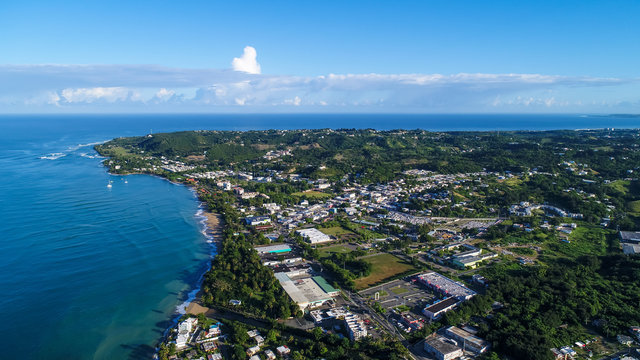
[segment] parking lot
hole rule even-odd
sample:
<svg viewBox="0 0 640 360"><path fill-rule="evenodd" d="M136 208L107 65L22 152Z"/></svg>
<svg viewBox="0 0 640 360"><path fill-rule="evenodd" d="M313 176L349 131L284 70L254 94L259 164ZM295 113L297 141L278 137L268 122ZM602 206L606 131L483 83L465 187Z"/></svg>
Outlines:
<svg viewBox="0 0 640 360"><path fill-rule="evenodd" d="M403 279L399 279L386 284L370 288L360 292L360 295L366 300L375 300L375 294L378 293L379 297L376 301L389 312L394 309L400 307L400 310L410 310L417 314L421 314L422 308L427 304L432 302L436 295L417 282L413 282Z"/></svg>

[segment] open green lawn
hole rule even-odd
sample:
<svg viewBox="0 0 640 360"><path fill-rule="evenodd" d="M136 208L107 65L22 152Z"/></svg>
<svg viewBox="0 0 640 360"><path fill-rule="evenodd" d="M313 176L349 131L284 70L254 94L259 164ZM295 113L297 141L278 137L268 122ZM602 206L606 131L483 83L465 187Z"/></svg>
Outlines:
<svg viewBox="0 0 640 360"><path fill-rule="evenodd" d="M349 253L353 251L350 247L343 245L336 245L332 246L320 248L317 249L320 255L320 257L327 257L332 255L330 254L339 253Z"/></svg>
<svg viewBox="0 0 640 360"><path fill-rule="evenodd" d="M563 242L559 240L550 240L545 243L546 247L553 253L557 253L554 255L564 256L572 258L584 255L604 255L607 251L608 245L607 236L611 234L611 231L597 227L579 226L569 236L570 243Z"/></svg>
<svg viewBox="0 0 640 360"><path fill-rule="evenodd" d="M606 186L611 188L617 192L622 193L620 194L625 195L627 194L629 190L629 186L630 182L626 180L616 180L606 185Z"/></svg>
<svg viewBox="0 0 640 360"><path fill-rule="evenodd" d="M305 192L300 192L292 193L293 196L312 198L327 198L332 196L331 194L323 193L325 192L313 191L307 191Z"/></svg>
<svg viewBox="0 0 640 360"><path fill-rule="evenodd" d="M388 253L383 253L381 254L364 258L364 260L372 265L372 271L370 275L355 280L356 288L360 290L364 289L397 275L418 270L410 264Z"/></svg>
<svg viewBox="0 0 640 360"><path fill-rule="evenodd" d="M106 153L110 156L116 157L120 157L137 156L137 155L130 152L126 149L122 147L118 146L115 146L104 149Z"/></svg>
<svg viewBox="0 0 640 360"><path fill-rule="evenodd" d="M362 235L367 239L373 239L386 238L386 235L381 234L374 231L372 231L366 228L366 225L350 222L349 227L354 230L353 231L358 233Z"/></svg>
<svg viewBox="0 0 640 360"><path fill-rule="evenodd" d="M629 211L633 213L640 214L640 200L635 200L637 201L631 201L627 203L627 207Z"/></svg>
<svg viewBox="0 0 640 360"><path fill-rule="evenodd" d="M334 226L336 227L322 228L317 229L319 230L325 234L331 236L339 237L343 235L355 235L351 230L345 229L340 226Z"/></svg>

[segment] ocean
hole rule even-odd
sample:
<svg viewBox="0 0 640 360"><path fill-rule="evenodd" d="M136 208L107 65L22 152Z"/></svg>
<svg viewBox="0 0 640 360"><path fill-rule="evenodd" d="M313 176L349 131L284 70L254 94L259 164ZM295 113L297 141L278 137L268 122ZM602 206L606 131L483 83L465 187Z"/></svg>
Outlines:
<svg viewBox="0 0 640 360"><path fill-rule="evenodd" d="M154 177L141 175L113 176L106 172L92 146L115 137L183 130L207 129L230 130L318 128L351 128L451 130L524 130L610 128L640 128L640 118L619 116L547 115L292 115L6 115L0 116L0 218L0 345L3 359L137 359L151 357L158 340L175 319L182 304L192 296L215 250L206 241L203 219L198 216L200 205L189 188Z"/></svg>

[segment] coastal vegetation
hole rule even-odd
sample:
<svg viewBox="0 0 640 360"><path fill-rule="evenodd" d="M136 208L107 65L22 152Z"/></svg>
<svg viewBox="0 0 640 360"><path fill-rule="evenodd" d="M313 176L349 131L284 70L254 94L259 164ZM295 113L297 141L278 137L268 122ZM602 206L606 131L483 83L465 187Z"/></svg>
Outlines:
<svg viewBox="0 0 640 360"><path fill-rule="evenodd" d="M204 277L202 288L202 301L206 306L229 307L230 300L240 300L241 304L237 309L260 317L271 318L288 318L292 316L300 316L299 307L291 300L280 286L270 269L262 265L260 258L253 248L257 240L256 235L249 233L239 233L242 228L235 210L228 204L235 199L222 192L207 195L202 197L207 203L211 210L221 214L226 225L219 243L218 253L214 258L210 269Z"/></svg>
<svg viewBox="0 0 640 360"><path fill-rule="evenodd" d="M505 306L486 321L476 323L481 335L493 343L496 350L503 354L522 359L552 359L551 353L539 350L561 346L579 339L591 339L596 332L611 337L625 332L630 324L640 323L640 289L637 285L637 278L640 274L640 258L621 255L606 255L602 256L582 256L572 260L563 259L538 267L519 266L511 264L502 264L487 268L484 273L492 282L486 294L474 297L456 310L446 313L443 323L454 325L469 321L492 311L492 306L497 302Z"/></svg>
<svg viewBox="0 0 640 360"><path fill-rule="evenodd" d="M617 230L640 230L640 165L640 140L637 130L606 130L523 132L432 132L422 131L328 130L222 132L200 131L117 139L96 147L113 173L148 172L197 186L199 195L212 211L222 215L225 225L211 269L204 277L201 300L209 307L225 308L261 319L280 320L303 315L253 249L257 245L288 241L303 258L310 260L335 287L355 292L426 269L435 269L456 280L471 282L471 271L446 267L461 249L445 248L441 245L472 238L466 245L490 256L476 271L487 279L488 287L440 319L407 336L414 343L442 326L472 324L494 346L492 355L528 359L551 359L550 349L598 335L610 339L640 322L639 258L621 254ZM377 358L360 346L380 347L380 355L397 346L397 342L369 340L352 343L317 333L315 346L295 337L289 343L300 345L295 356L335 358L365 354L362 358ZM293 207L303 208L301 220L267 239L270 225L248 226L244 220L247 212L263 217L271 225L286 218ZM312 227L332 237L332 245L310 245L294 229ZM371 309L385 316L394 311L372 301ZM391 186L401 187L379 206L380 196ZM308 208L325 206L325 218L313 217ZM229 176L191 178L207 172L231 172ZM402 287L388 289L399 297ZM230 300L239 300L240 305L230 305ZM303 338L316 335L305 331ZM478 225L483 219L491 225ZM395 306L396 312L408 310Z"/></svg>

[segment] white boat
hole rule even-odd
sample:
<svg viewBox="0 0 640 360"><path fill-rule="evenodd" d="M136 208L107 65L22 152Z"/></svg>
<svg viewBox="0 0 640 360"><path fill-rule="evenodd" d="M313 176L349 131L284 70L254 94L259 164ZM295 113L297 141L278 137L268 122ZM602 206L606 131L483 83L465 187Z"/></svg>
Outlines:
<svg viewBox="0 0 640 360"><path fill-rule="evenodd" d="M107 188L112 188L112 181L109 181L108 186L107 184Z"/></svg>

